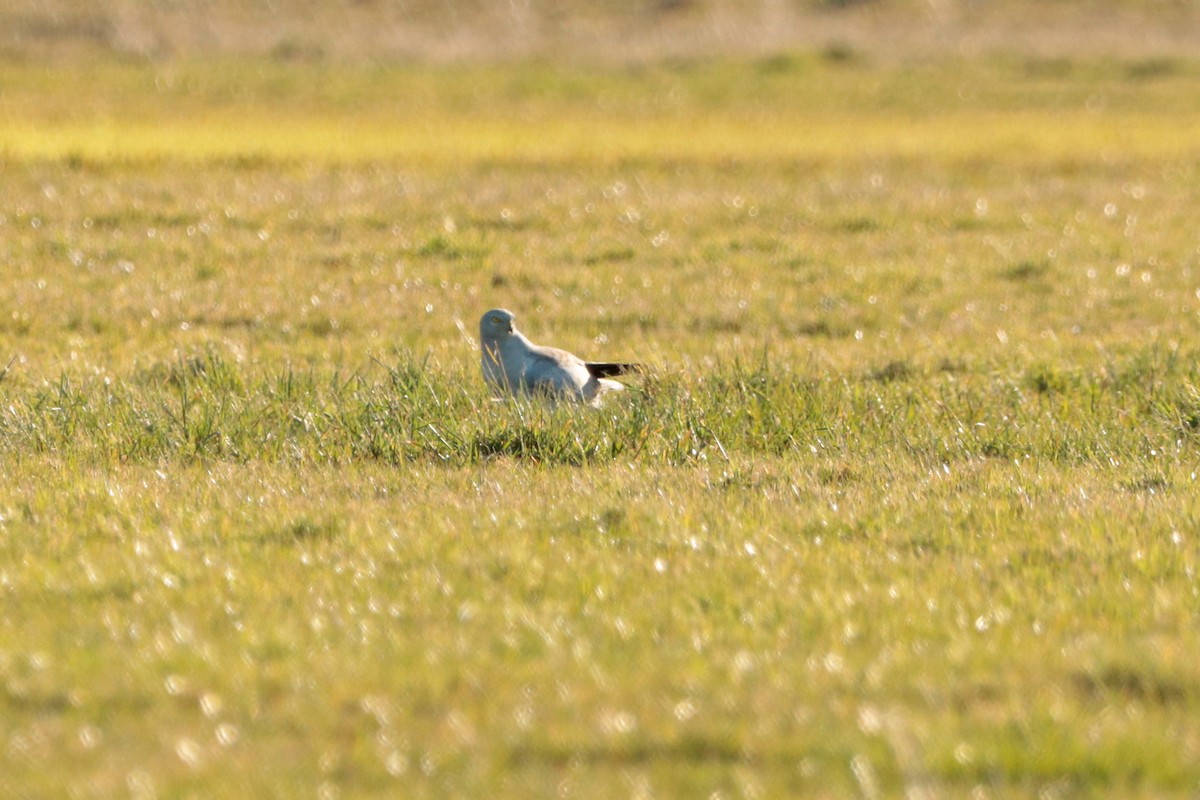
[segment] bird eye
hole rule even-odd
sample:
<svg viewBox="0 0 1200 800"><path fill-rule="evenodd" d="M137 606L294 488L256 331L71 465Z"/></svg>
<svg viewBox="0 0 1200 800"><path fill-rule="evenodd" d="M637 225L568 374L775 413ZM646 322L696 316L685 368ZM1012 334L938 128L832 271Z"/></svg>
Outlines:
<svg viewBox="0 0 1200 800"><path fill-rule="evenodd" d="M491 321L498 324L502 322L502 321L501 317L495 315L491 317Z"/></svg>

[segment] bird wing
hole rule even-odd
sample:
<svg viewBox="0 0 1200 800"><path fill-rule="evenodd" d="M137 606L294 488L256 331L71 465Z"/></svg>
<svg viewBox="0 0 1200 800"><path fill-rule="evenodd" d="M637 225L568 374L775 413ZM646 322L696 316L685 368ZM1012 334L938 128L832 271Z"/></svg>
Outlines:
<svg viewBox="0 0 1200 800"><path fill-rule="evenodd" d="M603 394L625 388L607 377L642 370L641 364L618 362L586 362L569 352L558 348L535 345L518 332L514 332L495 352L499 362L484 360L485 378L503 392L516 392L566 397L597 405Z"/></svg>
<svg viewBox="0 0 1200 800"><path fill-rule="evenodd" d="M566 351L551 347L531 346L526 354L522 377L522 382L529 390L549 390L559 393L565 392L581 397L584 387L591 377L581 359Z"/></svg>

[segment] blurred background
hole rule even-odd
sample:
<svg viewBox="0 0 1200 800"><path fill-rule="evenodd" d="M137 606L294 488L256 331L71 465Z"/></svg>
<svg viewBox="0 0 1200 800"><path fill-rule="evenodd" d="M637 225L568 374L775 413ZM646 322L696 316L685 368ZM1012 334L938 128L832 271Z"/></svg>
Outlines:
<svg viewBox="0 0 1200 800"><path fill-rule="evenodd" d="M88 2L81 0L8 0L0 6L0 54L61 57L106 52L153 58L215 54L271 55L282 59L481 60L536 58L617 62L720 54L751 55L789 49L836 48L905 56L954 52L964 55L1011 51L1036 54L1191 55L1200 52L1200 2L1191 0L855 0L615 0L599 3L588 0L203 0Z"/></svg>

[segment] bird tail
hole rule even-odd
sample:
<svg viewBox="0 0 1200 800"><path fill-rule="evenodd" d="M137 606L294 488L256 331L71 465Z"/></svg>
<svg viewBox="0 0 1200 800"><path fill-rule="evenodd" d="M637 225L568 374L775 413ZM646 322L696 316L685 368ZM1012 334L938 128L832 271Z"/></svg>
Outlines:
<svg viewBox="0 0 1200 800"><path fill-rule="evenodd" d="M586 362L585 365L590 375L596 378L609 378L623 375L634 372L640 372L644 370L643 365L638 363L598 362Z"/></svg>

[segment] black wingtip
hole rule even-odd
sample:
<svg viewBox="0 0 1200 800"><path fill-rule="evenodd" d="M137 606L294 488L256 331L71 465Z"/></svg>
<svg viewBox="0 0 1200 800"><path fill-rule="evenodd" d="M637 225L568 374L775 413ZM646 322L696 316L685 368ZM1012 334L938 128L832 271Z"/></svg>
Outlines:
<svg viewBox="0 0 1200 800"><path fill-rule="evenodd" d="M586 362L585 366L588 370L589 374L597 378L606 378L619 376L634 372L640 372L644 371L644 365L637 363L599 362Z"/></svg>

